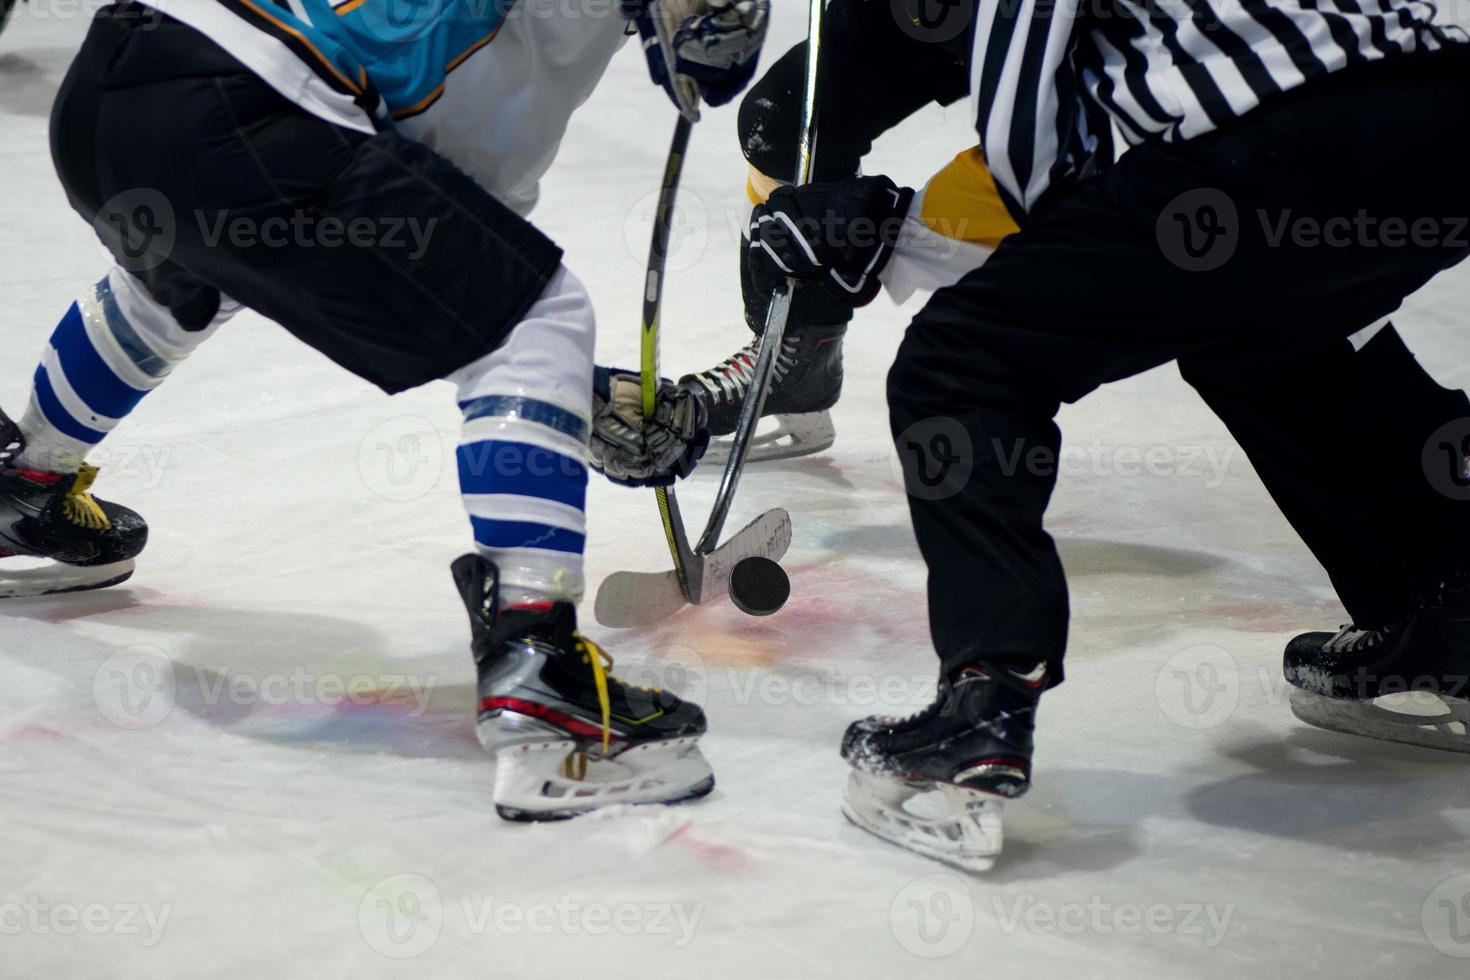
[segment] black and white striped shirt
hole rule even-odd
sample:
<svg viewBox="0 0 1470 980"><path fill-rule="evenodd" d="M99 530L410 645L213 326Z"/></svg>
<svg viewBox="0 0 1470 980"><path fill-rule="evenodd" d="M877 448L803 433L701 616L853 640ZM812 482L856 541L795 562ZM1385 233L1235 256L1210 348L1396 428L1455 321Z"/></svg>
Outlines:
<svg viewBox="0 0 1470 980"><path fill-rule="evenodd" d="M1358 63L1442 47L1444 36L1431 24L1435 8L1421 0L978 0L971 81L982 148L1007 205L1020 222L1054 188L1111 159L1110 122L1131 142L1189 139L1212 130L1305 81Z"/></svg>

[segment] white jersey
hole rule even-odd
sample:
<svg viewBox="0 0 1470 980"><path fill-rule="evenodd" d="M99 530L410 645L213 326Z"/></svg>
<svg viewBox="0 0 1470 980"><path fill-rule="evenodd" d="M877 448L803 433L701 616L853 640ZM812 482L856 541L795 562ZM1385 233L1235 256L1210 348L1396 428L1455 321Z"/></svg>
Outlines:
<svg viewBox="0 0 1470 980"><path fill-rule="evenodd" d="M419 24L388 19L392 11L370 0L140 0L207 35L300 108L337 125L367 133L389 125L437 150L519 214L526 216L537 202L539 182L554 159L573 112L589 97L626 38L626 22L609 0L522 0L500 15L500 6L479 0L444 0L428 7Z"/></svg>
<svg viewBox="0 0 1470 980"><path fill-rule="evenodd" d="M447 76L444 96L423 113L397 123L401 132L430 146L471 175L506 205L526 217L538 200L539 182L554 160L573 114L590 96L626 38L624 21L611 4L597 0L561 0L539 3L533 0L515 6L492 45Z"/></svg>

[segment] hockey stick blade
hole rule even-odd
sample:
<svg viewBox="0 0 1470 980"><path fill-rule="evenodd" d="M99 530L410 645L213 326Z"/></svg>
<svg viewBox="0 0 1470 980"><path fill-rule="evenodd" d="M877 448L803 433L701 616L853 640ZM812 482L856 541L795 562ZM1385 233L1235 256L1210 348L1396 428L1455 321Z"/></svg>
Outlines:
<svg viewBox="0 0 1470 980"><path fill-rule="evenodd" d="M596 596L594 614L599 624L612 628L640 628L654 625L668 618L688 604L676 571L654 573L615 572L604 580ZM701 583L695 602L703 604L727 593L730 576L736 564L745 558L759 556L778 562L785 554L792 540L790 516L783 508L775 508L761 515L708 555L695 555L694 560L700 567L693 579Z"/></svg>

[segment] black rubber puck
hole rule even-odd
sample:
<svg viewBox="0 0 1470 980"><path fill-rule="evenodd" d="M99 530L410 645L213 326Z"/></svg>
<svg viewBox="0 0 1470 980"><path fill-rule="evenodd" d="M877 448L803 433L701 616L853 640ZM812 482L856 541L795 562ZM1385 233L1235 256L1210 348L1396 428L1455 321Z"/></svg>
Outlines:
<svg viewBox="0 0 1470 980"><path fill-rule="evenodd" d="M782 608L790 596L790 582L788 576L778 563L764 557L754 556L740 560L733 569L729 586L729 594L734 605L747 615L758 616L771 615Z"/></svg>

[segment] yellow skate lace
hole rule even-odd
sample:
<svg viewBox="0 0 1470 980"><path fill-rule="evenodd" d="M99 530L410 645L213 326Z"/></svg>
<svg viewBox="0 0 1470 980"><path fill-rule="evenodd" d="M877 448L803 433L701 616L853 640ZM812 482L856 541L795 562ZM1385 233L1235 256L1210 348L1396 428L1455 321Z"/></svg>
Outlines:
<svg viewBox="0 0 1470 980"><path fill-rule="evenodd" d="M611 735L611 705L608 690L608 673L612 671L614 664L613 657L598 645L578 632L574 632L573 636L576 642L576 650L582 654L583 661L592 667L602 720L602 749L605 756L609 748ZM625 684L625 687L634 687L657 694L661 693L661 689L640 685Z"/></svg>
<svg viewBox="0 0 1470 980"><path fill-rule="evenodd" d="M79 526L93 530L105 530L111 527L110 521L100 505L89 491L99 472L98 467L83 464L79 469L72 485L63 498L62 509L64 518Z"/></svg>

